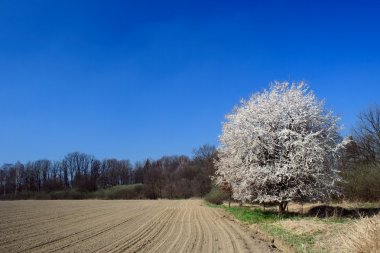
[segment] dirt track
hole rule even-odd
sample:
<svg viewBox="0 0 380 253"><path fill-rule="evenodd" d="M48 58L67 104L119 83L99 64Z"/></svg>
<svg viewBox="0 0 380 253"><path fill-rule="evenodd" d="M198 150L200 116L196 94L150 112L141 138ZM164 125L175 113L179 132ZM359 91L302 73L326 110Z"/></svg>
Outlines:
<svg viewBox="0 0 380 253"><path fill-rule="evenodd" d="M83 201L24 201L0 202L0 252L126 252L271 252L270 247L263 242L252 238L246 230L237 223L226 218L222 210L205 206L201 200L167 200L115 201L85 200Z"/></svg>

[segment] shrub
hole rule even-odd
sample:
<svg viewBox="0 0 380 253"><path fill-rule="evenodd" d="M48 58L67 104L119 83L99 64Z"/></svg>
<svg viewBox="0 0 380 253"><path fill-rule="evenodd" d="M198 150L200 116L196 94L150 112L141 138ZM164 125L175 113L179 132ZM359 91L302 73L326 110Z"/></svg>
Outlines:
<svg viewBox="0 0 380 253"><path fill-rule="evenodd" d="M73 200L85 199L89 197L87 193L85 192L80 192L76 190L72 190L68 191L58 191L50 192L50 199L56 200L61 199L75 199Z"/></svg>
<svg viewBox="0 0 380 253"><path fill-rule="evenodd" d="M380 200L380 170L379 166L364 164L358 164L355 168L343 172L343 192L346 199L357 201L376 201Z"/></svg>
<svg viewBox="0 0 380 253"><path fill-rule="evenodd" d="M135 184L131 185L121 185L115 186L105 189L99 190L90 194L92 198L107 199L139 199L144 197L143 194L143 188L144 188L142 184Z"/></svg>
<svg viewBox="0 0 380 253"><path fill-rule="evenodd" d="M94 192L83 192L75 188L67 191L38 192L20 192L16 194L12 194L0 195L0 200L11 200L26 199L49 200L60 200L71 199L76 200L93 198L104 199L142 199L147 197L144 194L144 184L133 184L131 185L119 185L104 189L99 190Z"/></svg>
<svg viewBox="0 0 380 253"><path fill-rule="evenodd" d="M228 194L222 191L217 187L214 186L209 193L205 196L205 200L213 204L219 205L223 203L223 201L228 200L229 196Z"/></svg>

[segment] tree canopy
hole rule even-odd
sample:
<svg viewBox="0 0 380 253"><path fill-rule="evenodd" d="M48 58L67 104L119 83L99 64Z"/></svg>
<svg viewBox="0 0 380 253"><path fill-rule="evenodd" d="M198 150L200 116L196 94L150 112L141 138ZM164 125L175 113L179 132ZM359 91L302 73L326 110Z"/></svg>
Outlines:
<svg viewBox="0 0 380 253"><path fill-rule="evenodd" d="M223 124L223 131L220 137L221 146L218 151L217 168L217 183L222 184L228 183L232 189L234 198L243 201L280 204L280 210L285 208L288 201L314 201L327 199L333 194L338 193L335 183L340 179L335 167L335 159L342 144L339 132L339 118L325 108L324 102L318 99L305 83L282 83L276 82L271 85L270 89L253 95L249 100L241 102L240 106L235 107L232 113L226 116L226 120Z"/></svg>

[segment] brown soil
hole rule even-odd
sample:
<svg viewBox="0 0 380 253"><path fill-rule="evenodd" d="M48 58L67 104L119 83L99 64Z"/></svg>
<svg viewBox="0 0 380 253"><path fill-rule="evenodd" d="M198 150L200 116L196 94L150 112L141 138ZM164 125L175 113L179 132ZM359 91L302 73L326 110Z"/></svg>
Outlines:
<svg viewBox="0 0 380 253"><path fill-rule="evenodd" d="M75 200L71 201L0 201L0 252L159 252L278 252L268 244L252 237L250 231L236 222L227 218L223 210L208 207L203 205L201 200L142 200L132 201Z"/></svg>

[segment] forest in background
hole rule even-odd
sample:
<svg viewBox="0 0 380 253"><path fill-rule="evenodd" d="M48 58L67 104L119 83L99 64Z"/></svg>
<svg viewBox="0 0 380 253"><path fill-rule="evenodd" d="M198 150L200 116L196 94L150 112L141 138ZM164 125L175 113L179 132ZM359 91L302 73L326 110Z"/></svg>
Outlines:
<svg viewBox="0 0 380 253"><path fill-rule="evenodd" d="M13 164L4 164L0 170L0 199L54 199L111 198L147 198L151 199L164 198L179 198L202 197L211 190L211 177L215 171L213 162L216 152L215 146L204 145L194 151L193 157L183 156L164 156L157 160L148 159L132 165L129 160L106 159L100 160L91 155L78 152L69 153L61 161L52 161L45 159L25 163L17 162ZM129 187L119 187L124 185L129 185Z"/></svg>

